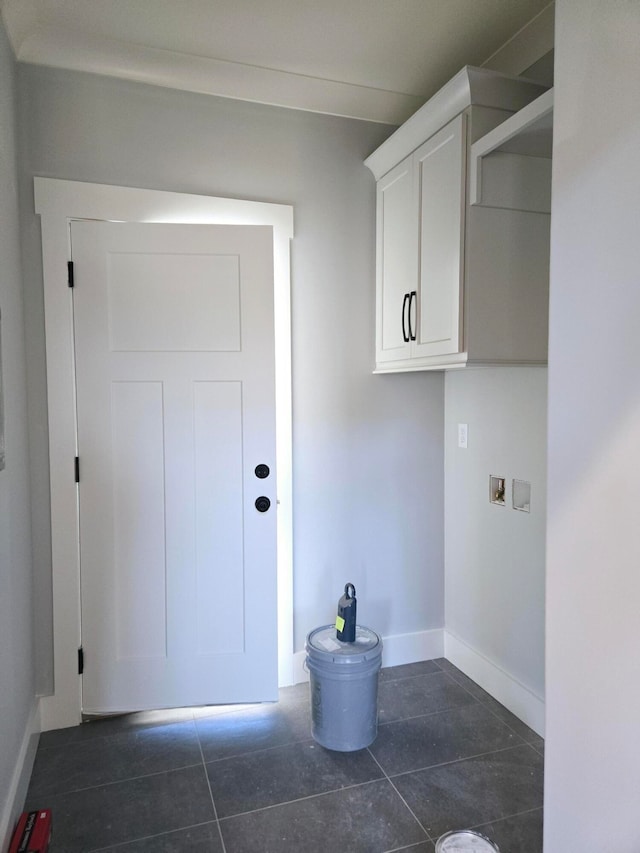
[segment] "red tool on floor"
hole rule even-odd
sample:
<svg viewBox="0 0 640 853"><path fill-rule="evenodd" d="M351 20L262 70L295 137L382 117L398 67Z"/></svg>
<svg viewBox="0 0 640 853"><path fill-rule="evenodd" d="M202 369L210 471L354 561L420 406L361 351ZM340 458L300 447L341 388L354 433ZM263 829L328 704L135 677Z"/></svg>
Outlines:
<svg viewBox="0 0 640 853"><path fill-rule="evenodd" d="M25 812L19 818L8 853L48 853L51 836L52 813L50 809L42 809L37 811Z"/></svg>

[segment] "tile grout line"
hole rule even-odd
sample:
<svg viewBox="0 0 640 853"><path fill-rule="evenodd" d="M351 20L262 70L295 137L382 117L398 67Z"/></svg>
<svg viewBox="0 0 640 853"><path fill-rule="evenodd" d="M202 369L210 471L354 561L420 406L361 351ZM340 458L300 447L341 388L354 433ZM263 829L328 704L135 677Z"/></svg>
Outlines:
<svg viewBox="0 0 640 853"><path fill-rule="evenodd" d="M92 848L87 853L110 853L110 851L114 851L127 846L134 842L150 840L156 838L161 838L181 831L194 829L203 826L209 825L212 821L205 821L199 823L162 832L127 840L108 847Z"/></svg>
<svg viewBox="0 0 640 853"><path fill-rule="evenodd" d="M483 757L531 745L524 743L493 751L437 764L415 770L404 771L390 777L368 747L367 750L373 759L379 767L400 798L427 836L428 840L435 844L437 838L432 836L425 828L406 801L394 783L394 779L415 773L464 762L472 758ZM471 825L467 829L480 829L485 826L536 812L543 812L543 804L532 808L501 816ZM395 848L384 853L393 853L408 849L406 847Z"/></svg>
<svg viewBox="0 0 640 853"><path fill-rule="evenodd" d="M38 744L38 750L65 749L69 747L81 747L110 738L116 738L141 734L170 726L177 726L188 723L196 723L196 717L192 714L182 719L175 719L162 722L134 725L129 728L118 730L105 734L99 734L75 738L71 736L68 740L64 740L60 743L44 744L40 740ZM105 723L123 716L128 716L128 712L103 718ZM77 727L91 726L94 722L101 723L97 717L95 721L83 721ZM50 732L42 732L41 737L48 734ZM65 731L61 729L52 731Z"/></svg>
<svg viewBox="0 0 640 853"><path fill-rule="evenodd" d="M373 755L368 748L368 751L375 763L380 769L383 775L381 778L372 780L362 783L357 783L315 793L278 803L275 803L235 814L226 816L221 818L217 818L220 825L223 821L283 806L288 805L317 797L350 789L373 783L385 779L389 782L425 834L428 841L434 841L426 831L397 789L391 778ZM512 733L518 738L519 742L502 748L472 755L449 761L401 772L393 776L399 776L418 771L460 762L471 758L475 758L502 752L525 746L529 746L516 734ZM215 759L210 763L214 763L240 757L243 755L253 755L260 752L264 753L291 745L292 744L281 744L274 746L265 748L261 750L254 750L249 753L242 753L236 756L229 756L222 759ZM442 713L451 709L444 709L441 711L433 712L430 714L417 716L432 716L438 713ZM480 701L473 695L474 704L481 705ZM310 741L309 737L299 741L293 743L301 743ZM459 685L464 689L463 685Z"/></svg>
<svg viewBox="0 0 640 853"><path fill-rule="evenodd" d="M243 752L236 753L218 758L212 758L204 763L219 763L245 757L251 755L255 755L291 746L313 741L313 739L308 737L297 740L289 741L271 746L258 749L254 749Z"/></svg>
<svg viewBox="0 0 640 853"><path fill-rule="evenodd" d="M472 697L473 702L459 705L453 705L423 714L415 714L411 716L378 723L379 727L392 725L401 722L448 713L454 710L459 710L472 707L474 704L483 708L489 712L513 733L517 737L525 744L527 742L521 736L488 707L482 703L480 699L472 694L465 686L456 682L452 676L448 676L455 684L465 691L468 695Z"/></svg>
<svg viewBox="0 0 640 853"><path fill-rule="evenodd" d="M349 790L385 781L385 777L383 776L378 778L348 785L342 787L315 793L278 803L274 803L247 811L219 818L220 823L240 817L289 805L320 797L338 793Z"/></svg>
<svg viewBox="0 0 640 853"><path fill-rule="evenodd" d="M250 710L258 703L246 703L228 710L213 711L209 713L203 712L196 716L195 709L202 709L208 707L219 708L224 706L196 706L192 709L187 709L190 713L181 718L159 722L142 723L131 727L105 734L99 734L78 738L70 737L59 743L44 744L40 741L38 745L38 750L60 749L72 746L79 746L96 742L108 738L115 738L125 735L132 735L151 731L159 728L192 722L197 725L198 720L216 719L234 713L239 713ZM79 726L89 726L96 722L109 722L124 716L129 716L129 711L122 714L116 714L101 718L97 717L89 721L85 720ZM64 731L64 729L52 730L55 731ZM43 736L50 732L42 732Z"/></svg>
<svg viewBox="0 0 640 853"><path fill-rule="evenodd" d="M479 829L485 826L497 823L537 812L543 812L543 805L529 809L525 809L508 815L501 816L492 820L485 821L482 823L478 823L468 827L471 829Z"/></svg>
<svg viewBox="0 0 640 853"><path fill-rule="evenodd" d="M472 707L474 704L479 705L479 701L474 699L473 703L465 702L455 702L439 709L422 714L417 714L407 717L399 717L389 720L378 722L379 727L389 725L407 720L417 719L421 717L428 717Z"/></svg>
<svg viewBox="0 0 640 853"><path fill-rule="evenodd" d="M222 848L222 853L226 853L226 847L219 818L218 817L217 809L215 803L207 770L207 767L197 726L196 723L196 733L204 772L209 792L219 836Z"/></svg>
<svg viewBox="0 0 640 853"><path fill-rule="evenodd" d="M446 673L455 683L469 694L478 703L493 715L497 719L513 732L516 736L520 737L523 741L535 749L532 743L524 738L522 735L518 735L514 728L511 726L504 720L486 703L484 699L477 696L472 693L465 684L461 683L456 677L458 673L453 673L443 669L442 672ZM541 737L525 723L520 720L523 725L530 729L530 731L538 737ZM465 678L469 678L465 674L460 671L460 674ZM496 702L499 702L494 697L490 697ZM505 709L510 713L509 710Z"/></svg>
<svg viewBox="0 0 640 853"><path fill-rule="evenodd" d="M444 674L454 683L468 694L473 699L473 703L481 706L510 731L513 736L518 739L518 743L505 747L440 763L406 771L389 776L368 747L368 751L409 811L432 843L438 840L429 834L422 824L395 785L393 779L403 776L440 767L461 763L470 759L479 758L513 750L527 746L540 755L533 745L520 735L490 707L483 702L481 698L475 695L463 684L458 681L453 674L439 667L439 671ZM544 807L540 806L491 820L487 820L475 826L480 827L503 820L540 810ZM416 719L421 716L432 716L441 712L435 712L401 719ZM402 720L393 720L379 725L388 725ZM447 712L452 709L448 708L442 711ZM406 848L394 848L399 851ZM394 679L398 681L407 679Z"/></svg>
<svg viewBox="0 0 640 853"><path fill-rule="evenodd" d="M435 764L426 765L408 770L399 771L386 778L391 779L410 774L439 768L464 762L473 759L481 758L525 747L532 746L523 742L515 744L487 751L487 752L476 753L446 761L442 761Z"/></svg>
<svg viewBox="0 0 640 853"><path fill-rule="evenodd" d="M391 848L385 853L398 853L402 850L410 851L425 843L435 843L435 839L426 830L393 781L401 777L470 760L499 754L528 746L540 757L544 757L542 752L508 723L481 697L475 694L463 683L457 680L456 673L445 670L434 660L434 668L431 672L386 679L385 684L396 685L411 680L445 675L448 682L462 689L472 700L470 706L480 706L510 732L516 742L493 750L399 772L389 775L368 747L368 753L382 774L381 777L303 796L284 802L271 804L221 818L218 814L207 769L208 764L260 754L311 741L308 737L283 744L278 744L206 761L198 725L233 714L238 713L238 709L196 717L194 712L190 718L134 728L43 747L43 751L81 747L109 739L119 739L132 735L142 735L161 727L191 723L195 729L200 757L199 762L178 767L172 767L128 778L111 781L63 792L67 795L184 770L201 766L204 770L215 820L223 853L227 853L221 825L222 821L253 814L331 794L335 794L384 781L389 783L425 835L424 839L404 846ZM173 833L208 825L212 821L203 821L188 827L179 827L137 839L131 839L108 847L92 848L89 853L116 851L134 841L141 841L169 836ZM479 828L529 814L544 812L542 805L492 819L473 825ZM456 710L460 706L453 706L379 724L382 727L396 723L430 717Z"/></svg>
<svg viewBox="0 0 640 853"><path fill-rule="evenodd" d="M383 685L396 683L400 681L406 681L421 678L428 678L432 676L449 675L445 670L440 669L432 671L420 673L413 675L406 675L393 678L391 677L385 677L381 678L379 683Z"/></svg>
<svg viewBox="0 0 640 853"><path fill-rule="evenodd" d="M59 790L40 793L36 792L36 796L43 797L67 796L71 794L75 794L110 786L130 782L174 772L188 769L199 766L198 761L196 763L167 768L149 773L139 775L110 781L84 787L65 790Z"/></svg>
<svg viewBox="0 0 640 853"><path fill-rule="evenodd" d="M426 836L429 841L433 841L432 837L427 831L399 791L394 783L368 747L367 746L367 751L383 773L386 779L415 820ZM403 848L395 848L399 850Z"/></svg>
<svg viewBox="0 0 640 853"><path fill-rule="evenodd" d="M427 839L427 842L423 841L415 842L410 845L406 845L402 847L398 847L382 852L385 853L404 853L404 851L410 851L417 848L422 845L426 843L433 843L431 839Z"/></svg>

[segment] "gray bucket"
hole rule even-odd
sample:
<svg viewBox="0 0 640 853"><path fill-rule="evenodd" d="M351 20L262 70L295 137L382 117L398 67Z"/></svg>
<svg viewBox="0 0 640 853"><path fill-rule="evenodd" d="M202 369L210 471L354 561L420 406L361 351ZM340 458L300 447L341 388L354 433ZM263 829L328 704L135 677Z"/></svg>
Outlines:
<svg viewBox="0 0 640 853"><path fill-rule="evenodd" d="M319 627L308 635L306 642L307 657L306 662L310 677L312 716L312 737L327 749L346 752L359 750L368 746L375 740L377 733L377 707L378 677L381 664L382 640L376 633L363 626L357 626L355 640L352 644L337 641L335 625Z"/></svg>

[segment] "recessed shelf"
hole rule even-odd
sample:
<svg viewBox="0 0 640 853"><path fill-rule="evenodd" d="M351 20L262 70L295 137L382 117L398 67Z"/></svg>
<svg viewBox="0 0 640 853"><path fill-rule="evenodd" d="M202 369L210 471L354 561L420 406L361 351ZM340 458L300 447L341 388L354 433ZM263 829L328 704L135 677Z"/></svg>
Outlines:
<svg viewBox="0 0 640 853"><path fill-rule="evenodd" d="M541 213L550 213L551 192L551 165L553 130L553 89L550 89L474 143L470 151L470 204Z"/></svg>

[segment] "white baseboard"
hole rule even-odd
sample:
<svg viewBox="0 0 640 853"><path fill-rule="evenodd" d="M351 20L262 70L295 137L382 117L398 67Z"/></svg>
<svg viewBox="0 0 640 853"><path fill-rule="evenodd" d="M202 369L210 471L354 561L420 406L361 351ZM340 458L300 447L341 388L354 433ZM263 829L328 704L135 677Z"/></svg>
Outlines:
<svg viewBox="0 0 640 853"><path fill-rule="evenodd" d="M394 666L442 657L444 653L444 634L443 629L434 629L425 631L383 637L383 647L382 666ZM293 654L293 673L294 683L301 683L309 680L309 676L304 667L306 656L306 651L300 651Z"/></svg>
<svg viewBox="0 0 640 853"><path fill-rule="evenodd" d="M35 699L28 718L20 750L18 754L7 797L0 815L0 850L8 849L16 821L23 809L39 739L40 725L40 715L39 700Z"/></svg>
<svg viewBox="0 0 640 853"><path fill-rule="evenodd" d="M448 631L444 631L444 656L453 664L542 737L544 737L545 704L543 699L482 654Z"/></svg>
<svg viewBox="0 0 640 853"><path fill-rule="evenodd" d="M383 650L382 665L386 667L411 663L443 657L444 653L444 629L432 629L424 631L383 637Z"/></svg>

